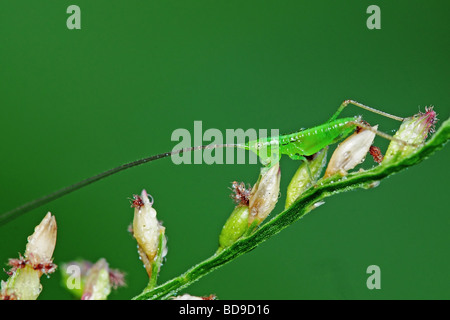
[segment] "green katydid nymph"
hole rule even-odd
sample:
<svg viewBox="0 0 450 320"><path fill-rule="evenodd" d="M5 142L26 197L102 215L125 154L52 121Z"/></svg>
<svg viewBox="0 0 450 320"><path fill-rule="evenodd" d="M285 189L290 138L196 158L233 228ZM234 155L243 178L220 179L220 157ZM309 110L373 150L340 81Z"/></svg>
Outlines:
<svg viewBox="0 0 450 320"><path fill-rule="evenodd" d="M382 132L375 130L364 121L361 116L341 118L337 118L344 108L350 104L395 120L402 121L405 119L374 109L352 100L345 100L334 115L326 123L290 134L277 137L272 137L251 141L243 146L238 146L254 152L260 156L267 157L266 154L271 155L276 161L276 155L286 155L295 160L301 160L305 161L307 156L313 155L329 145L339 142L359 128L361 128L373 131L378 135L389 140L398 140L391 136ZM276 154L270 150L266 151L266 148L272 149L277 148ZM270 163L271 159L262 159L263 163L265 162ZM400 141L396 141L402 143L407 144L406 142Z"/></svg>
<svg viewBox="0 0 450 320"><path fill-rule="evenodd" d="M269 166L277 162L282 155L287 155L292 159L305 161L307 157L313 155L322 149L332 144L339 142L356 130L361 128L372 131L381 137L398 142L401 145L411 145L411 144L395 138L387 134L374 129L364 121L362 120L361 116L338 118L342 111L350 104L366 110L395 120L402 121L405 119L367 106L353 100L345 100L338 109L328 121L320 125L290 134L273 137L262 138L243 144L211 144L207 145L190 147L159 154L124 164L91 177L42 197L29 202L12 210L0 215L0 225L1 225L33 209L43 205L72 192L120 171L162 158L171 157L172 155L199 150L219 148L239 148L251 151L257 154L260 158L262 163Z"/></svg>

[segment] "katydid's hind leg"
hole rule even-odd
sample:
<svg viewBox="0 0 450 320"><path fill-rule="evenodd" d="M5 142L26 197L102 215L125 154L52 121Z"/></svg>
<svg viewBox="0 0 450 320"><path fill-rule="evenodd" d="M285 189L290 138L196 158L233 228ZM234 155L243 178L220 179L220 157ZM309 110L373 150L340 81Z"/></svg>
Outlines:
<svg viewBox="0 0 450 320"><path fill-rule="evenodd" d="M405 119L385 112L365 105L356 101L352 100L345 100L339 107L338 109L333 115L327 122L330 122L335 120L345 108L346 107L350 104L358 107L371 112L374 113L399 121L403 121Z"/></svg>
<svg viewBox="0 0 450 320"><path fill-rule="evenodd" d="M338 109L333 115L327 122L331 122L337 119L337 118L349 103L350 100L345 100L339 107Z"/></svg>

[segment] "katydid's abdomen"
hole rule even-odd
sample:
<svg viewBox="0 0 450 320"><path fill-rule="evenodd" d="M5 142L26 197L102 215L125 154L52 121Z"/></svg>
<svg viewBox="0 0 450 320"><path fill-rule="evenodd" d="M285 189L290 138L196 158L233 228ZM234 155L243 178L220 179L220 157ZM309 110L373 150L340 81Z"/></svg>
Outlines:
<svg viewBox="0 0 450 320"><path fill-rule="evenodd" d="M339 141L347 136L355 130L359 121L359 117L350 117L348 118L337 119L315 127L290 134L284 135L277 137L270 137L259 139L255 141L251 141L245 145L245 149L254 152L263 159L272 156L272 151L276 152L280 157L283 153L294 159L302 159L306 156L312 155L329 145ZM279 148L278 152L275 151L275 148Z"/></svg>

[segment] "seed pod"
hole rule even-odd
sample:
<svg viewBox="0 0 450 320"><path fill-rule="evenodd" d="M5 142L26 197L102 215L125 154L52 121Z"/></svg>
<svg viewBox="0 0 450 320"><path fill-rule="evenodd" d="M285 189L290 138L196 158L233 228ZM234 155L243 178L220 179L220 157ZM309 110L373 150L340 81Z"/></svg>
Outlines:
<svg viewBox="0 0 450 320"><path fill-rule="evenodd" d="M253 224L259 225L271 212L274 208L278 200L279 196L281 172L280 173L279 161L274 165L272 165L269 169L263 168L258 180L252 189L250 196L248 225L250 226Z"/></svg>
<svg viewBox="0 0 450 320"><path fill-rule="evenodd" d="M363 162L370 148L375 137L375 133L370 130L361 129L351 135L341 143L338 146L335 150L328 164L324 177L325 178L332 176L338 173L343 176L347 175L347 172ZM378 126L374 126L373 129L377 130Z"/></svg>
<svg viewBox="0 0 450 320"><path fill-rule="evenodd" d="M289 207L299 198L301 194L315 182L319 177L324 166L325 166L327 158L327 152L328 148L325 148L313 155L311 159L306 162L302 162L297 170L288 186L287 190L287 194L285 208Z"/></svg>
<svg viewBox="0 0 450 320"><path fill-rule="evenodd" d="M425 113L420 112L412 117L405 119L394 136L394 138L404 141L410 145L405 145L395 141L391 141L386 152L386 154L382 163L384 164L392 161L396 161L408 156L416 150L418 145L422 144L426 139L429 133L434 131L434 126L438 119L436 118L437 114L433 109L433 107L425 107Z"/></svg>

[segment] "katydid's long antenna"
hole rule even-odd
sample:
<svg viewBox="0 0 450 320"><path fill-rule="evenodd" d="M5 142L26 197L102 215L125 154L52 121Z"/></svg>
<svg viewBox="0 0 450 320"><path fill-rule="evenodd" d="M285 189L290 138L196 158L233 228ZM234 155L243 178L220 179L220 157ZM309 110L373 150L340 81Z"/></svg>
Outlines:
<svg viewBox="0 0 450 320"><path fill-rule="evenodd" d="M56 191L40 198L36 199L0 215L0 226L23 214L63 196L95 182L103 179L109 176L129 168L134 167L149 162L179 154L186 152L191 152L199 150L221 148L228 148L232 147L234 148L243 147L243 145L235 144L216 144L212 145L207 145L185 148L155 155L145 158L124 164L101 173Z"/></svg>

